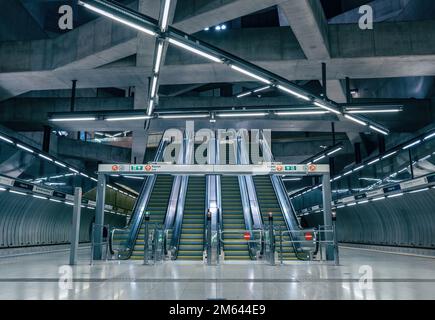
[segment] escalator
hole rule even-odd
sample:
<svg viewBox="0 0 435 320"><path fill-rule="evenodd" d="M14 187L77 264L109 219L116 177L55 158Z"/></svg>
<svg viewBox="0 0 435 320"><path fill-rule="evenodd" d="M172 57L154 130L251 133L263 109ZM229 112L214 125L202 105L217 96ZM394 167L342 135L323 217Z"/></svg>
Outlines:
<svg viewBox="0 0 435 320"><path fill-rule="evenodd" d="M162 225L164 222L173 182L173 177L161 175L162 176L157 176L149 201L144 211L150 213L149 228L149 233L152 233L156 224ZM144 221L142 221L139 231L135 240L132 253L130 258L134 260L142 260L144 252ZM119 246L126 242L129 235L128 233L114 233L113 244Z"/></svg>
<svg viewBox="0 0 435 320"><path fill-rule="evenodd" d="M246 226L243 211L238 178L235 176L222 176L221 181L222 216L223 222L223 239L224 241L223 248L225 256L225 260L250 260L249 247L244 237L243 233L238 234L225 233L225 231L238 230L245 230Z"/></svg>
<svg viewBox="0 0 435 320"><path fill-rule="evenodd" d="M189 178L183 214L183 218L177 254L177 259L182 260L203 260L204 240L205 210L205 203L206 181L205 177L200 177L190 176Z"/></svg>
<svg viewBox="0 0 435 320"><path fill-rule="evenodd" d="M253 178L255 186L261 214L265 224L267 224L269 220L269 212L272 212L273 220L273 225L284 230L288 229L278 200L270 178L269 176L256 176ZM281 240L283 240L282 249L283 260L296 260L298 259L293 247L290 242L290 236L286 233ZM276 251L281 255L280 236L275 236Z"/></svg>

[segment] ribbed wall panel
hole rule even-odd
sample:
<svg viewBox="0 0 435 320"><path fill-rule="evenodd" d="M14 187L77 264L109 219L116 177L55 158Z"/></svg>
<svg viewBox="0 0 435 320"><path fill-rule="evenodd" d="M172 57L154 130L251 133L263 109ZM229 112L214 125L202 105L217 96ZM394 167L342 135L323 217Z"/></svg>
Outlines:
<svg viewBox="0 0 435 320"><path fill-rule="evenodd" d="M63 204L21 195L14 194L7 192L0 192L0 248L43 245L68 243L70 237L72 221L72 213L73 207ZM90 241L91 224L94 220L95 215L94 210L82 208L80 234L80 241L85 242ZM126 222L126 217L112 214L105 214L105 223L115 227L124 227Z"/></svg>

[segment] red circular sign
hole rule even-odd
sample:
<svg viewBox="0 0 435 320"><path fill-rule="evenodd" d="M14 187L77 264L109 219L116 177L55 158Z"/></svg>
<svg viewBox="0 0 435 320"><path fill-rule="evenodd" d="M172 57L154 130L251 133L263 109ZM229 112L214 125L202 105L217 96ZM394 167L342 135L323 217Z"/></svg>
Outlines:
<svg viewBox="0 0 435 320"><path fill-rule="evenodd" d="M309 164L308 170L311 172L313 172L317 170L317 166L313 164L311 164L310 166Z"/></svg>
<svg viewBox="0 0 435 320"><path fill-rule="evenodd" d="M313 236L312 233L308 232L306 233L305 234L305 239L306 241L310 241L313 240Z"/></svg>
<svg viewBox="0 0 435 320"><path fill-rule="evenodd" d="M152 170L152 166L150 165L146 165L145 168L146 171L151 171Z"/></svg>
<svg viewBox="0 0 435 320"><path fill-rule="evenodd" d="M112 171L119 171L120 167L117 165L113 165L112 167Z"/></svg>
<svg viewBox="0 0 435 320"><path fill-rule="evenodd" d="M279 165L277 167L276 165L276 170L280 172L281 171L283 170L283 166Z"/></svg>
<svg viewBox="0 0 435 320"><path fill-rule="evenodd" d="M249 232L245 232L243 237L244 237L245 240L249 241L251 238L251 236Z"/></svg>

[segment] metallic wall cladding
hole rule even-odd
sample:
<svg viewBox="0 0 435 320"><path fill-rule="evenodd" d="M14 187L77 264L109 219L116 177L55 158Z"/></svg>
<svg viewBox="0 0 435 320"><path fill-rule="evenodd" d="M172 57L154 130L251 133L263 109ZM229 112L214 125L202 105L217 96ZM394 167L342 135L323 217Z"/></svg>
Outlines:
<svg viewBox="0 0 435 320"><path fill-rule="evenodd" d="M69 243L72 221L72 206L31 197L3 192L0 192L0 248L44 245ZM90 241L91 226L94 219L94 211L82 207L80 234L80 242L86 242ZM105 214L105 223L115 227L124 227L126 222L126 217L119 215Z"/></svg>
<svg viewBox="0 0 435 320"><path fill-rule="evenodd" d="M398 246L420 248L435 248L435 190L428 191L414 194L406 194L401 197L363 204L356 206L338 209L337 214L337 234L339 242L375 245ZM314 214L304 217L310 226L314 226L322 224L322 213Z"/></svg>

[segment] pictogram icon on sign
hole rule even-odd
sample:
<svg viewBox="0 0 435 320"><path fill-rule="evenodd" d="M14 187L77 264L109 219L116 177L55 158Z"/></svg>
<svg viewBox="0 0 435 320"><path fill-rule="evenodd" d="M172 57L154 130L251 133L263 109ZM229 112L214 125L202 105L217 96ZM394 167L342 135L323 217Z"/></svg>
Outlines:
<svg viewBox="0 0 435 320"><path fill-rule="evenodd" d="M145 168L146 171L151 171L152 170L152 166L150 165L146 165Z"/></svg>
<svg viewBox="0 0 435 320"><path fill-rule="evenodd" d="M283 170L283 166L279 165L277 167L276 165L276 170L279 172Z"/></svg>
<svg viewBox="0 0 435 320"><path fill-rule="evenodd" d="M313 240L313 236L312 233L308 232L306 233L305 234L305 239L306 241L310 241Z"/></svg>
<svg viewBox="0 0 435 320"><path fill-rule="evenodd" d="M112 167L112 171L119 171L120 169L121 168L117 165L113 165Z"/></svg>
<svg viewBox="0 0 435 320"><path fill-rule="evenodd" d="M249 232L245 232L244 235L244 239L248 241L251 239L251 236Z"/></svg>
<svg viewBox="0 0 435 320"><path fill-rule="evenodd" d="M317 165L313 164L312 164L308 166L308 171L311 172L315 172L317 169Z"/></svg>

